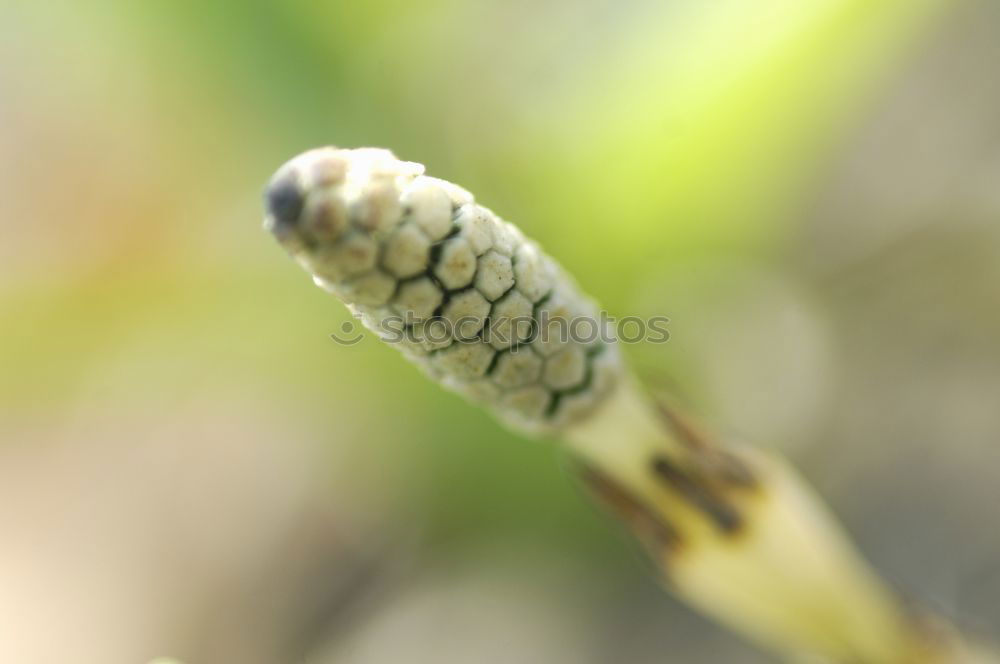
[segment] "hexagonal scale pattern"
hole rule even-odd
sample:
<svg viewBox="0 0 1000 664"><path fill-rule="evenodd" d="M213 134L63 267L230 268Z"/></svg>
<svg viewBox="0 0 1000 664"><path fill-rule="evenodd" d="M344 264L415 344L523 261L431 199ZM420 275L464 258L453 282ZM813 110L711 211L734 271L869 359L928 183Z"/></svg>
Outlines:
<svg viewBox="0 0 1000 664"><path fill-rule="evenodd" d="M533 317L533 306L523 295L516 290L512 290L500 300L494 304L490 313L490 323L484 338L498 350L509 348L513 345L528 339L534 330Z"/></svg>
<svg viewBox="0 0 1000 664"><path fill-rule="evenodd" d="M388 302L396 288L396 280L377 269L362 276L344 283L340 288L342 297L346 300L365 306L381 306Z"/></svg>
<svg viewBox="0 0 1000 664"><path fill-rule="evenodd" d="M342 197L332 192L320 192L308 199L303 217L306 229L315 241L322 242L336 242L347 230L349 221L345 204Z"/></svg>
<svg viewBox="0 0 1000 664"><path fill-rule="evenodd" d="M461 237L465 238L476 255L480 256L490 249L493 243L492 228L494 221L494 215L487 209L475 204L468 204L461 208L456 218L456 223L461 230Z"/></svg>
<svg viewBox="0 0 1000 664"><path fill-rule="evenodd" d="M502 398L502 403L504 407L511 410L519 418L530 421L539 419L544 415L552 399L552 395L543 387L535 385L522 388L506 393Z"/></svg>
<svg viewBox="0 0 1000 664"><path fill-rule="evenodd" d="M444 286L449 289L459 289L467 286L472 282L477 266L476 256L466 240L460 237L456 237L445 242L441 249L441 253L435 269L434 273Z"/></svg>
<svg viewBox="0 0 1000 664"><path fill-rule="evenodd" d="M385 242L382 263L385 269L399 278L406 278L422 273L427 267L430 251L431 241L416 224L408 223L396 229Z"/></svg>
<svg viewBox="0 0 1000 664"><path fill-rule="evenodd" d="M452 227L452 204L451 199L445 191L431 178L420 176L413 181L402 193L401 200L404 206L410 210L410 219L432 240L436 241L445 237L450 231Z"/></svg>
<svg viewBox="0 0 1000 664"><path fill-rule="evenodd" d="M406 337L408 342L419 347L427 352L438 350L449 347L455 341L450 334L450 327L445 320L431 318L415 323L407 329Z"/></svg>
<svg viewBox="0 0 1000 664"><path fill-rule="evenodd" d="M546 267L543 255L533 243L527 242L518 247L514 255L514 272L518 290L522 292L531 302L538 302L553 289L554 284L551 273Z"/></svg>
<svg viewBox="0 0 1000 664"><path fill-rule="evenodd" d="M374 267L377 259L377 245L372 237L356 231L351 231L327 251L317 254L323 258L323 264L331 267L330 273L337 278L350 277L365 273Z"/></svg>
<svg viewBox="0 0 1000 664"><path fill-rule="evenodd" d="M498 220L498 223L493 226L493 239L494 237L493 249L506 256L512 257L517 248L525 240L520 233L512 224Z"/></svg>
<svg viewBox="0 0 1000 664"><path fill-rule="evenodd" d="M552 355L570 343L570 333L574 312L573 303L560 292L556 292L547 300L538 306L536 312L536 319L538 323L538 333L532 345L535 350L545 356Z"/></svg>
<svg viewBox="0 0 1000 664"><path fill-rule="evenodd" d="M489 300L493 302L509 290L514 284L514 275L510 258L491 249L478 259L478 266L475 276L474 286Z"/></svg>
<svg viewBox="0 0 1000 664"><path fill-rule="evenodd" d="M454 338L463 339L470 339L475 337L482 328L486 318L490 312L490 305L482 295L474 289L470 289L452 296L442 310L442 316L451 326Z"/></svg>
<svg viewBox="0 0 1000 664"><path fill-rule="evenodd" d="M497 360L491 376L494 382L501 388L510 389L522 387L533 383L538 380L542 370L543 360L529 349L522 349L513 351L503 352Z"/></svg>
<svg viewBox="0 0 1000 664"><path fill-rule="evenodd" d="M495 352L489 345L478 341L467 343L463 342L455 343L432 356L431 363L440 371L460 380L469 380L482 377L491 363Z"/></svg>
<svg viewBox="0 0 1000 664"><path fill-rule="evenodd" d="M587 362L584 349L577 345L569 345L546 360L543 375L543 381L549 387L555 390L563 390L571 388L581 383L586 375Z"/></svg>
<svg viewBox="0 0 1000 664"><path fill-rule="evenodd" d="M408 322L430 318L443 300L443 294L430 278L422 277L417 279L401 284L393 302L393 309Z"/></svg>

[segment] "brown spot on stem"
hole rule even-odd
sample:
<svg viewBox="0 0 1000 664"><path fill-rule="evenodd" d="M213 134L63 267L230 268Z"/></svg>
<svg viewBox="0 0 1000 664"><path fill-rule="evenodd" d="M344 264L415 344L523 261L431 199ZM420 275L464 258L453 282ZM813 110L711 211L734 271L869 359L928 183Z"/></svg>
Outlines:
<svg viewBox="0 0 1000 664"><path fill-rule="evenodd" d="M652 462L652 468L656 475L662 480L677 494L708 517L720 531L726 534L735 534L743 528L744 520L737 510L726 502L698 477L676 466L664 456L655 456Z"/></svg>
<svg viewBox="0 0 1000 664"><path fill-rule="evenodd" d="M682 443L692 449L702 450L713 446L708 437L692 419L684 415L661 398L656 402L660 415Z"/></svg>
<svg viewBox="0 0 1000 664"><path fill-rule="evenodd" d="M723 450L716 450L712 457L712 464L720 479L732 486L749 489L756 488L759 484L758 480L748 465L734 454Z"/></svg>
<svg viewBox="0 0 1000 664"><path fill-rule="evenodd" d="M695 421L661 399L657 403L658 409L664 420L682 444L694 453L695 465L708 477L725 485L743 488L756 488L758 481L750 467L734 454L723 449L713 441Z"/></svg>
<svg viewBox="0 0 1000 664"><path fill-rule="evenodd" d="M682 542L681 536L674 527L611 477L587 465L579 464L578 473L585 486L598 502L607 508L630 529L633 533L647 548L653 556L659 558L665 553L673 553L680 549Z"/></svg>

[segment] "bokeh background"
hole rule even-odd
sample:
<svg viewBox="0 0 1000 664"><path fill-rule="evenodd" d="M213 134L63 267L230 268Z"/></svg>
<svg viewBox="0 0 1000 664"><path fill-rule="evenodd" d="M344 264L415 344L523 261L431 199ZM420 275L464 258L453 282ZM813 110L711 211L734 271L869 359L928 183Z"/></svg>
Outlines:
<svg viewBox="0 0 1000 664"><path fill-rule="evenodd" d="M279 163L313 145L384 146L467 188L546 247L613 313L672 317L670 343L627 350L650 384L669 391L718 432L786 451L835 507L878 568L901 589L984 636L1000 633L1000 10L995 0L602 0L248 1L2 1L0 14L0 662L140 664L165 654L193 664L446 662L653 663L773 661L673 602L652 580L650 568L622 532L583 500L554 445L520 439L429 381L371 338L352 348L337 347L327 336L350 318L342 306L317 289L260 228L262 186Z"/></svg>

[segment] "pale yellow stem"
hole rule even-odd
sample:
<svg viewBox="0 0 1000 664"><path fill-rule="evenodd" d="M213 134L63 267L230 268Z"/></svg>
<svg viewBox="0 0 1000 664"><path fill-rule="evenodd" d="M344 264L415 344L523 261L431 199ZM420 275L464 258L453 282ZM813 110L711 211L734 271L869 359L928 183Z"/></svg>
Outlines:
<svg viewBox="0 0 1000 664"><path fill-rule="evenodd" d="M956 635L940 628L931 629L911 614L862 559L826 508L790 466L774 455L747 448L721 449L683 427L670 427L653 403L634 383L625 382L596 415L567 433L571 449L581 459L588 482L632 527L658 560L668 586L688 603L757 642L801 661L870 664L968 664L1000 661L987 652L973 653Z"/></svg>

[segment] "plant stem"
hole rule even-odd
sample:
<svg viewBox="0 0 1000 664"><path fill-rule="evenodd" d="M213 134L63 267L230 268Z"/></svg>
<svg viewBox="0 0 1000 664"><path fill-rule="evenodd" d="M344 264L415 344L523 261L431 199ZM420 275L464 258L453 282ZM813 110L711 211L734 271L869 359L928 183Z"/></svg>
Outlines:
<svg viewBox="0 0 1000 664"><path fill-rule="evenodd" d="M676 414L658 409L633 381L625 381L597 414L565 434L587 486L628 525L649 550L672 591L693 606L762 645L778 650L796 661L823 661L864 664L951 664L1000 661L991 654L970 652L956 635L940 627L933 628L908 610L859 556L830 513L797 474L777 456L746 447L725 449L713 443Z"/></svg>

